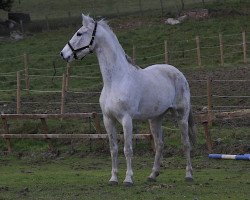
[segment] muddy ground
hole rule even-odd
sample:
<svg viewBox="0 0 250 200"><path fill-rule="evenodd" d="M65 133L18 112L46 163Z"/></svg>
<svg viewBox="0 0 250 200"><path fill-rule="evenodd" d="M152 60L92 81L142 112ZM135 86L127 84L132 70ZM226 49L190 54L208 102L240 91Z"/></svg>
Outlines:
<svg viewBox="0 0 250 200"><path fill-rule="evenodd" d="M234 68L222 68L211 71L200 69L191 71L186 70L184 73L189 81L191 89L192 96L197 96L206 95L206 79L209 75L213 80L218 80L212 82L212 88L213 94L224 96L250 96L250 83L249 79L250 75L250 66L239 66ZM215 121L216 130L212 130L213 135L226 129L235 129L235 133L229 133L229 135L233 135L234 139L233 142L222 141L220 136L213 138L214 142L214 146L213 149L218 153L244 153L250 151L250 146L247 138L249 138L249 132L248 128L250 124L250 121L248 117L244 117L239 119L223 120ZM55 95L51 94L46 95L39 95L30 97L28 96L22 98L22 102L41 102L41 98L43 103L29 104L22 103L22 113L60 113L60 103L56 104L51 104L48 102L60 102L61 98L60 94ZM68 93L67 95L65 107L65 112L92 112L94 111L100 113L101 111L98 104L92 105L90 104L84 105L83 102L93 102L98 103L99 95L101 94L91 94L85 95ZM224 97L222 98L213 98L214 110L238 110L244 108L249 108L249 98L241 97L242 98L231 97L233 98ZM206 97L204 98L192 98L193 109L195 114L201 113L208 103ZM169 156L182 154L182 150L170 145L165 147L165 155ZM1 110L5 113L15 113L16 103L11 104L1 104ZM195 154L197 155L206 154L206 144L201 144L196 147ZM108 148L103 149L102 140L99 145L95 142L96 147L95 151L100 152L109 152ZM145 152L146 150L139 145L138 153L140 154ZM66 127L62 126L61 128L53 130L53 133L60 132ZM91 150L91 143L88 139L85 143ZM138 128L145 131L148 130L146 126L142 125L142 129ZM168 135L165 137L171 137L171 134L176 134L168 131ZM219 80L230 80L232 81L219 82ZM244 134L244 139L241 138L240 134ZM74 126L71 131L76 130ZM239 80L249 80L244 82ZM105 147L108 147L108 143L106 143ZM146 143L146 149L148 149L148 145ZM73 154L78 151L73 150ZM170 115L167 120L171 119ZM101 87L97 91L101 91ZM232 106L230 107L223 107L225 106ZM215 107L217 106L223 106L221 107Z"/></svg>
<svg viewBox="0 0 250 200"><path fill-rule="evenodd" d="M250 65L246 66L239 66L227 68L225 67L210 71L202 69L190 70L183 70L183 71L189 82L191 90L192 102L194 113L199 112L207 106L207 84L206 80L209 75L212 80L211 87L212 85L212 93L214 96L212 101L214 110L229 111L233 110L246 109L250 109L249 98L243 96L250 96ZM53 94L39 94L31 96L26 96L22 97L21 113L60 113L61 93ZM99 94L79 94L69 93L66 95L65 112L73 113L82 112L101 112L100 108L98 104ZM0 103L0 109L2 113L16 113L16 105L14 97L13 99L13 103ZM103 86L101 86L93 91L88 92L100 92ZM216 95L220 96L222 97L217 97ZM32 102L38 102L36 103L30 103Z"/></svg>

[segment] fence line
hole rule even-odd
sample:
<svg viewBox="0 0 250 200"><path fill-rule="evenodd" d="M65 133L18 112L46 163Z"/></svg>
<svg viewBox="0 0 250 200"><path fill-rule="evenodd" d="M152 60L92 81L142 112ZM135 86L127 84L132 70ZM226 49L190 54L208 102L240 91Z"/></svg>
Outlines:
<svg viewBox="0 0 250 200"><path fill-rule="evenodd" d="M5 90L0 90L0 92L12 92L18 90L16 89L9 89Z"/></svg>
<svg viewBox="0 0 250 200"><path fill-rule="evenodd" d="M146 57L136 58L136 60L142 60L152 58L159 57L165 55L165 53L161 53L163 54L159 54Z"/></svg>
<svg viewBox="0 0 250 200"><path fill-rule="evenodd" d="M37 78L39 77L40 78L62 78L62 76L56 76L42 75L29 75L29 77L34 78L32 77Z"/></svg>
<svg viewBox="0 0 250 200"><path fill-rule="evenodd" d="M152 47L159 46L163 46L163 43L156 43L158 44L146 45L136 46L137 49L147 48Z"/></svg>
<svg viewBox="0 0 250 200"><path fill-rule="evenodd" d="M204 39L213 38L220 38L220 35L221 35L222 38L222 33L217 36L207 37L197 37L194 39L184 40L180 42L184 43L197 41L196 42L196 48L189 49L183 50L171 50L167 49L168 53L180 53L193 51L197 51L198 54L199 49L208 49L219 48L221 47L221 44L218 43L218 45L212 46L203 46L200 44L200 38ZM238 44L223 44L223 48L227 47L242 46L242 51L244 55L244 63L246 63L246 50L247 52L246 46L249 42L246 41L246 34L243 30L242 35L242 42ZM27 58L25 58L28 55L27 54L21 55L5 58L0 59L0 62L8 60L11 60L15 58L19 58L24 57L24 61L25 63L27 60ZM137 49L144 49L148 47L158 46L160 45L164 47L164 42L160 43L151 45L144 45L134 47ZM47 55L33 54L29 54L30 58L31 56L42 57L60 57L57 55ZM29 70L53 70L53 68L48 69L44 69L32 68L30 66ZM228 37L230 36L241 35L238 33L234 34L229 34L223 35L223 37ZM76 67L96 66L99 64L93 64L89 65L79 66L73 66ZM147 56L144 58L151 58L155 56L153 56ZM166 54L166 52L162 53L164 54L158 54L159 56L162 55ZM58 69L64 69L64 67L60 68L55 68ZM202 64L198 63L199 66L202 66L200 65ZM10 72L13 73L17 73L15 72ZM134 55L131 57L135 57ZM197 45L199 45L199 48L198 47ZM134 51L133 54L135 53Z"/></svg>
<svg viewBox="0 0 250 200"><path fill-rule="evenodd" d="M205 58L210 58L212 57L219 60L221 66L224 66L225 59L230 55L242 53L242 59L245 64L247 62L246 47L248 43L246 40L245 32L242 32L242 38L242 42L235 44L226 44L222 37L222 33L217 36L207 37L202 37L197 36L193 39L180 41L178 42L187 43L192 43L197 47L193 48L180 50L170 50L168 42L164 41L161 43L149 45L145 45L137 46L133 45L132 50L132 58L134 62L139 61L144 61L141 65L155 64L155 62L148 63L147 59L149 60L152 58L162 57L162 59L158 59L158 62L168 63L172 63L173 61L180 62L190 61L194 61L197 63L195 65L201 68L205 67L203 63ZM30 67L29 59L27 54L22 54L24 55L1 59L0 61L19 58L23 58L23 70L19 70L18 75L13 74L17 72L0 73L0 77L19 77L14 82L18 84L16 89L0 90L0 92L12 92L14 91L21 94L20 90L21 91L31 92L36 93L61 93L61 113L65 112L64 111L65 102L65 97L68 93L83 94L83 95L90 94L100 94L100 92L90 92L69 90L70 79L76 79L80 78L85 79L101 79L101 76L72 75L70 66L57 68L40 68ZM30 89L30 80L40 79L43 78L58 78L62 79L62 86L61 90L38 90ZM250 98L247 95L243 96L230 96L218 95L212 94L212 91L208 92L212 89L208 87L212 87L208 80L189 80L195 82L207 82L207 95L196 95L191 98L208 98L208 102L209 112L212 112L212 98ZM155 55L137 57L137 50L148 48L156 46L162 46L162 52ZM67 69L67 74L59 76L53 75L44 75L30 74L30 71L54 71L61 69ZM203 39L207 39L209 38L218 38L218 44L213 46L211 45L203 45ZM204 55L205 49L218 49L219 54L208 55ZM242 46L242 51L234 51L225 53L226 47L237 47ZM232 81L245 82L250 81L250 80L211 80L214 82ZM29 54L29 56L44 57L53 57L56 55L45 55ZM79 66L74 66L74 68L80 68L93 66L97 66L99 64L91 64L87 65ZM176 57L172 58L174 53L183 54L182 57L178 58ZM21 81L25 81L25 89L20 89ZM241 34L237 33L238 34L224 35L223 37L229 37ZM21 72L25 79L21 79ZM187 55L186 52L193 52ZM22 103L18 103L19 108ZM98 86L103 84L101 82ZM88 105L92 105L89 102Z"/></svg>
<svg viewBox="0 0 250 200"><path fill-rule="evenodd" d="M6 84L11 82L16 83L17 89L0 90L0 92L16 92L16 101L0 101L0 103L16 103L16 112L21 113L23 103L24 104L55 104L60 105L60 113L64 114L67 105L100 105L96 102L67 102L67 94L70 93L87 95L88 94L100 94L99 91L88 92L71 90L68 89L69 85L69 78L98 79L102 77L81 76L77 75L70 75L69 70L67 74L68 75L56 76L42 75L30 74L29 72L33 70L36 71L49 71L62 69L66 69L66 67L44 69L31 67L26 54L23 55L10 57L8 58L0 59L0 63L19 58L23 58L23 70L19 70L19 72L13 72L1 73L0 77L16 77L16 80L5 82ZM242 42L235 44L227 44L222 40L222 35L207 37L196 37L193 39L178 41L179 44L193 43L197 47L183 50L170 50L168 41L157 44L137 46L132 46L133 53L132 57L133 61L148 59L162 56L165 63L173 62L173 60L180 61L192 60L196 61L196 65L201 68L204 67L204 58L219 57L217 58L220 62L221 66L224 66L225 57L226 58L231 55L242 53L242 59L244 63L247 63L247 50L246 45L250 43L246 41L245 31L242 35ZM195 95L190 97L195 98L207 98L207 105L192 105L195 107L207 106L208 110L206 114L208 123L212 123L213 119L212 117L213 113L224 111L228 111L227 108L230 109L250 108L248 105L238 106L225 106L215 105L212 98L250 98L248 95L242 96L241 95L235 96L229 96L213 94L212 82L249 82L250 80L213 80L208 77L207 80L188 80L191 82L207 82L206 90L207 94L205 95ZM40 78L62 78L62 86L61 90L38 90L30 89L29 81L32 79L37 79ZM22 101L22 91L33 93L56 93L61 94L61 101L51 102L38 102ZM138 49L143 49L153 47L161 46L164 53L148 56L143 56L136 59ZM212 46L211 45L205 46L203 44L203 39L208 39L211 38L218 38L218 45ZM230 47L242 47L242 51L237 51L225 52L225 48ZM206 49L218 49L219 54L205 55ZM57 55L47 55L29 54L29 56L40 57L60 57ZM176 53L182 53L183 57L173 59L171 54L175 54ZM78 66L74 66L74 68L80 68L92 66L98 66L98 64L89 64L91 65ZM223 35L223 37L232 37L236 35L241 35L239 32L238 34ZM193 55L184 57L183 54L189 52L195 53ZM25 89L21 89L21 81L25 81ZM24 72L25 79L21 79L21 72ZM197 113L204 114L204 112L195 112ZM147 65L145 63L141 65ZM49 30L49 25L47 27Z"/></svg>
<svg viewBox="0 0 250 200"><path fill-rule="evenodd" d="M191 98L203 98L208 96L206 95L197 95L195 96L191 95Z"/></svg>
<svg viewBox="0 0 250 200"><path fill-rule="evenodd" d="M0 62L6 61L7 60L11 60L17 58L21 58L23 56L21 55L16 55L18 56L13 56L5 58L0 58Z"/></svg>
<svg viewBox="0 0 250 200"><path fill-rule="evenodd" d="M0 74L0 77L16 77L16 74L15 75L13 74L12 76L11 74ZM16 72L15 72L16 73Z"/></svg>
<svg viewBox="0 0 250 200"><path fill-rule="evenodd" d="M50 103L46 102L22 102L22 104L50 104L48 105L57 104L61 104L61 102L48 102Z"/></svg>
<svg viewBox="0 0 250 200"><path fill-rule="evenodd" d="M101 94L101 92L97 91L99 92L95 92L83 91L78 91L70 90L66 92L70 93L83 94Z"/></svg>
<svg viewBox="0 0 250 200"><path fill-rule="evenodd" d="M250 104L249 106L212 106L215 108L250 108Z"/></svg>
<svg viewBox="0 0 250 200"><path fill-rule="evenodd" d="M29 70L40 71L47 71L54 70L52 71L60 69L65 69L65 67L61 67L59 68L49 68L45 69L37 68L29 68Z"/></svg>
<svg viewBox="0 0 250 200"><path fill-rule="evenodd" d="M66 91L65 87L66 77L67 76L63 75L62 84L62 90L28 90L32 93L57 93L61 94L61 101L51 102L38 102L22 101L21 95L21 91L26 91L26 89L21 89L20 82L20 72L18 72L17 75L17 88L12 90L0 90L0 92L6 92L15 91L17 96L16 101L17 110L16 108L17 113L21 113L21 106L25 104L49 104L51 105L56 104L61 106L61 113L62 115L65 111L65 106L70 105L89 105L87 106L95 105L99 105L99 103L97 102L67 102L66 97L67 99L67 93L82 94L86 95L89 94L100 94L100 91L94 91L90 92L78 91L72 90ZM250 96L248 95L231 95L225 96L227 95L221 95L213 94L212 87L211 83L220 82L249 82L250 80L236 80L238 79L232 80L213 80L209 77L208 76L207 80L188 80L191 82L195 82L197 83L202 82L206 82L207 84L207 94L205 95L192 95L191 98L207 98L207 112L208 118L207 116L208 123L212 123L213 117L212 119L213 112L219 111L213 108L224 108L224 109L220 109L220 111L227 111L230 109L235 109L250 108L250 106L246 105L242 106L232 106L230 105L226 106L214 105L213 100L213 98L250 98ZM193 107L200 107L203 105L193 105ZM11 101L3 101L0 103L8 103ZM225 110L226 107L228 110ZM201 112L199 113L203 113L205 112ZM15 102L10 102L13 103ZM195 112L198 113L200 112Z"/></svg>
<svg viewBox="0 0 250 200"><path fill-rule="evenodd" d="M61 93L61 91L57 90L29 90L30 92L39 93ZM25 91L25 90L24 89L24 91Z"/></svg>
<svg viewBox="0 0 250 200"><path fill-rule="evenodd" d="M213 79L213 82L250 82L250 79L240 80L235 79L227 80L221 80Z"/></svg>
<svg viewBox="0 0 250 200"><path fill-rule="evenodd" d="M213 97L220 98L250 98L250 96L226 96L216 95L212 95Z"/></svg>
<svg viewBox="0 0 250 200"><path fill-rule="evenodd" d="M196 45L199 45L195 48L183 50L176 50L176 51L167 49L165 43L165 51L164 53L150 56L144 56L139 58L135 58L135 49L133 52L133 59L136 60L141 60L148 59L156 57L165 56L165 62L169 60L169 58L166 58L166 55L169 56L169 54L177 53L181 53L193 51L197 51L197 58L198 66L202 67L201 62L201 58L208 58L217 56L219 57L220 55L225 59L226 58L230 55L234 54L243 53L244 57L244 62L246 63L247 62L246 55L246 46L247 42L243 38L243 42L239 44L223 44L223 47L243 46L243 50L241 51L235 51L228 53L228 52L224 55L221 55L222 54L223 53L222 44L214 46L201 46L199 41L199 37L196 37ZM29 76L28 71L32 70L39 71L47 71L54 70L65 69L65 67L55 68L48 68L46 69L29 67L28 65L28 61L27 54L23 54L24 60L24 70L18 70L24 72L25 72L26 82L26 88L28 91L29 80L28 78L33 76L33 77L37 76L38 77L40 75L30 75ZM215 48L220 48L220 54L218 54L211 55L207 56L201 55L200 49L212 49ZM0 73L0 77L6 76L7 77L16 76L13 74L17 72L12 72L4 73ZM97 66L99 64L89 64L91 65L78 66L74 66L74 68L83 67L93 66ZM179 59L186 60L192 60L192 58L186 58L177 58L173 60L181 60ZM16 56L14 57L10 57L10 60L11 59L17 57L23 57L21 56ZM221 59L222 64L221 62L222 67L224 64L224 60ZM140 48L141 47L146 47L144 46L138 46L140 47L136 47L136 49ZM242 33L243 36L246 33ZM39 55L42 56L46 56L44 55ZM51 76L46 76L49 77L53 77ZM55 77L59 77L57 76L52 76ZM146 64L148 63L143 63Z"/></svg>
<svg viewBox="0 0 250 200"><path fill-rule="evenodd" d="M203 49L207 49L218 48L221 46L219 45L217 46L202 46L199 48Z"/></svg>

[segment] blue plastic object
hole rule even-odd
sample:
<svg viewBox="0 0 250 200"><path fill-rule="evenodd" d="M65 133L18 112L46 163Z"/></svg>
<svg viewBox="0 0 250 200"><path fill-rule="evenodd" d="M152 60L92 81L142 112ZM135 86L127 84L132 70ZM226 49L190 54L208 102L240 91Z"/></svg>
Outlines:
<svg viewBox="0 0 250 200"><path fill-rule="evenodd" d="M242 160L250 160L250 154L244 154L236 155L220 154L209 154L209 156L207 157L214 159L227 159Z"/></svg>

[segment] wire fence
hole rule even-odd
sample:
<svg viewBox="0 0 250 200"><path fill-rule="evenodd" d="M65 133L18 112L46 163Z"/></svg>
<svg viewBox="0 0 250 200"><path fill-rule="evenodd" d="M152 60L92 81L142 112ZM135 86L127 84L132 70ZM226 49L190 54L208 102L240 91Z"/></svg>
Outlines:
<svg viewBox="0 0 250 200"><path fill-rule="evenodd" d="M4 58L0 59L1 64L15 66L13 71L7 71L0 74L0 92L2 96L2 100L0 103L2 113L49 113L90 112L95 111L101 114L101 111L98 100L102 86L102 80L97 63L90 62L83 65L76 62L74 66L66 65L61 61L57 61L57 56L51 55L22 54L24 55ZM193 39L178 41L182 45L176 48L172 41L164 41L161 43L150 45L138 45L132 47L131 57L135 63L142 67L157 63L168 63L187 70L189 66L194 66L198 69L203 69L210 65L215 65L220 68L225 67L226 63L234 63L236 59L238 63L247 64L247 47L246 32L233 34L204 37L198 36ZM250 79L221 80L205 79L189 79L191 89L194 112L198 115L207 112L211 113L226 112L237 110L250 109L249 101L250 93L249 89L250 83ZM51 66L43 65L44 60L48 61L51 60ZM233 91L232 87L238 89ZM186 47L187 42L189 48ZM8 67L8 70L12 68Z"/></svg>
<svg viewBox="0 0 250 200"><path fill-rule="evenodd" d="M247 63L248 60L247 55L248 53L247 48L248 40L247 42L246 31L241 33L224 35L220 34L217 36L207 37L197 36L193 39L178 41L178 43L182 45L176 45L176 41L168 41L166 40L156 44L150 45L133 45L132 52L128 49L125 51L129 52L134 62L140 66L144 67L152 63L160 63L162 62L175 65L180 68L185 67L205 67L213 65L216 66L223 66L227 63ZM1 63L6 65L8 64L13 71L2 72L0 76L8 76L15 75L16 71L25 71L26 68L35 75L39 75L41 71L46 71L51 74L53 72L61 72L65 69L63 61L59 57L58 55L52 55L25 54L21 55L10 57L0 59ZM98 66L97 60L93 60L91 56L90 60L89 58L84 59L87 60L85 65L77 65L73 68L85 68L89 67L90 68ZM50 60L52 66L47 68L43 66L44 59ZM11 66L15 64L15 68ZM92 64L87 64L88 61Z"/></svg>

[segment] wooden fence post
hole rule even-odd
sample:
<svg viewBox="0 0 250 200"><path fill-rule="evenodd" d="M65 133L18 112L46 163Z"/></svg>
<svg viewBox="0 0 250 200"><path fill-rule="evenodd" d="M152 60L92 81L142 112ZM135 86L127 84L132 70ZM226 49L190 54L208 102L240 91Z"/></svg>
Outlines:
<svg viewBox="0 0 250 200"><path fill-rule="evenodd" d="M23 56L24 58L24 65L25 79L26 89L28 96L29 94L30 83L29 78L29 73L28 60L28 56L25 52Z"/></svg>
<svg viewBox="0 0 250 200"><path fill-rule="evenodd" d="M46 119L45 118L41 118L41 128L45 134L49 134L49 131L48 126L46 122ZM53 145L51 139L47 139L49 138L45 139L49 142L48 143L49 150L52 150L53 149Z"/></svg>
<svg viewBox="0 0 250 200"><path fill-rule="evenodd" d="M71 68L69 63L67 63L66 74L66 84L65 82L66 86L65 84L65 90L68 91L69 89L69 84L70 74L70 70Z"/></svg>
<svg viewBox="0 0 250 200"><path fill-rule="evenodd" d="M162 16L164 16L164 11L163 2L164 1L160 0L161 12Z"/></svg>
<svg viewBox="0 0 250 200"><path fill-rule="evenodd" d="M101 134L101 132L100 119L98 113L94 112L93 114L92 112L92 117L94 121L95 125L95 127L97 134Z"/></svg>
<svg viewBox="0 0 250 200"><path fill-rule="evenodd" d="M21 32L23 35L24 33L24 31L23 22L24 21L20 20Z"/></svg>
<svg viewBox="0 0 250 200"><path fill-rule="evenodd" d="M242 42L243 46L243 61L246 65L247 63L247 49L246 38L246 34L244 30L242 33L242 38L243 42L242 40L243 44Z"/></svg>
<svg viewBox="0 0 250 200"><path fill-rule="evenodd" d="M71 21L71 13L72 12L68 11L68 17Z"/></svg>
<svg viewBox="0 0 250 200"><path fill-rule="evenodd" d="M65 99L66 89L65 91L66 87L66 78L65 74L63 74L62 79L62 84L61 99L61 114L64 114L65 112Z"/></svg>
<svg viewBox="0 0 250 200"><path fill-rule="evenodd" d="M68 15L69 23L67 25L68 27L72 26L72 20L71 13L72 12L68 11Z"/></svg>
<svg viewBox="0 0 250 200"><path fill-rule="evenodd" d="M95 18L96 14L95 9L95 5L97 5L95 1L96 0L92 0L91 3L92 10L92 14Z"/></svg>
<svg viewBox="0 0 250 200"><path fill-rule="evenodd" d="M133 45L132 52L132 58L134 65L136 62L136 49L135 45Z"/></svg>
<svg viewBox="0 0 250 200"><path fill-rule="evenodd" d="M208 117L207 115L208 120L206 121L208 121L208 125L211 126L212 124L212 81L211 77L208 76L207 79L207 99L208 113Z"/></svg>
<svg viewBox="0 0 250 200"><path fill-rule="evenodd" d="M50 29L48 16L46 14L45 18L46 22L46 28L48 32Z"/></svg>
<svg viewBox="0 0 250 200"><path fill-rule="evenodd" d="M141 0L139 0L139 7L141 16L143 16L143 13L142 4Z"/></svg>
<svg viewBox="0 0 250 200"><path fill-rule="evenodd" d="M164 43L165 55L164 53L165 57L165 64L168 64L169 63L168 56L168 47L167 40L165 40Z"/></svg>
<svg viewBox="0 0 250 200"><path fill-rule="evenodd" d="M18 70L17 75L17 87L16 102L16 113L19 114L20 114L21 106L21 84L20 77L20 73Z"/></svg>
<svg viewBox="0 0 250 200"><path fill-rule="evenodd" d="M195 38L196 42L197 52L197 63L199 67L202 67L201 60L200 44L200 41L199 36L196 36L196 40Z"/></svg>
<svg viewBox="0 0 250 200"><path fill-rule="evenodd" d="M7 119L6 118L2 118L4 131L5 131L5 134L9 134L9 126L7 122ZM12 151L12 145L10 139L11 138L6 138L5 140L7 145L8 153L9 155Z"/></svg>
<svg viewBox="0 0 250 200"><path fill-rule="evenodd" d="M202 122L204 128L206 143L207 148L208 152L208 153L212 153L212 145L213 147L211 136L209 129L209 126L208 121L203 121L205 122Z"/></svg>
<svg viewBox="0 0 250 200"><path fill-rule="evenodd" d="M219 34L220 49L220 57L221 65L223 68L224 64L224 49L222 37L222 34Z"/></svg>

